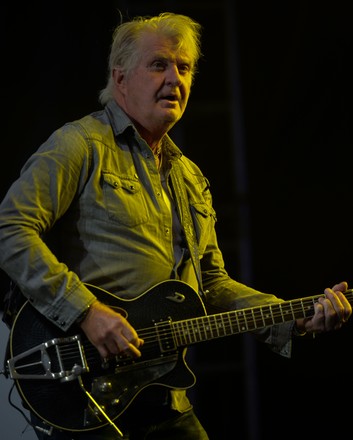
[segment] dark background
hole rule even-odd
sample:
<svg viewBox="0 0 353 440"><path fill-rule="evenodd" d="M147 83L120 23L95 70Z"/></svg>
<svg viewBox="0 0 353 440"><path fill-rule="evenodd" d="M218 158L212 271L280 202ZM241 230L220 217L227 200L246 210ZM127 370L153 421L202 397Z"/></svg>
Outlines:
<svg viewBox="0 0 353 440"><path fill-rule="evenodd" d="M97 97L106 80L106 68L112 31L119 20L118 8L127 17L170 11L190 15L203 25L203 56L186 114L172 132L175 140L187 155L198 163L211 183L218 220L218 233L229 273L238 280L286 299L311 296L344 279L352 285L352 213L351 195L352 141L352 16L349 2L256 1L104 1L91 4L80 1L8 3L1 6L1 97L2 109L0 193L1 198L27 158L60 125L99 108ZM292 360L279 357L246 335L214 341L190 350L190 365L199 378L192 395L197 411L212 440L236 439L265 440L301 438L338 438L351 434L352 354L351 344L352 326L350 322L343 330L313 339L295 339ZM8 279L1 273L1 295L7 290Z"/></svg>

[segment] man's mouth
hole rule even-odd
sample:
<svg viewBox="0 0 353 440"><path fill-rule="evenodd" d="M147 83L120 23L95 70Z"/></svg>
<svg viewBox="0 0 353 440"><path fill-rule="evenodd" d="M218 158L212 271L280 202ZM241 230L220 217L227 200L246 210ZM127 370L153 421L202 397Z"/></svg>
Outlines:
<svg viewBox="0 0 353 440"><path fill-rule="evenodd" d="M177 102L178 100L177 96L175 95L166 95L161 97L158 99L162 100L174 102Z"/></svg>

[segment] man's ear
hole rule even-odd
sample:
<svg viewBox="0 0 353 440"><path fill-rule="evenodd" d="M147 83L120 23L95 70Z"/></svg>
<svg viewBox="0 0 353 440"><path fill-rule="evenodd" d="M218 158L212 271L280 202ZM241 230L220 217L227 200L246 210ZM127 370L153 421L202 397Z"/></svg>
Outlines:
<svg viewBox="0 0 353 440"><path fill-rule="evenodd" d="M119 67L117 67L113 69L112 74L113 80L115 87L122 91L124 87L125 83L125 74L123 70Z"/></svg>

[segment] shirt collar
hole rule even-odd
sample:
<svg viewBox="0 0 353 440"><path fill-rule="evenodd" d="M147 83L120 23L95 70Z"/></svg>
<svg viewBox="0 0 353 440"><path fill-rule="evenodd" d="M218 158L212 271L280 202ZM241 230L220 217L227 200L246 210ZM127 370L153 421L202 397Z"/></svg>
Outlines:
<svg viewBox="0 0 353 440"><path fill-rule="evenodd" d="M109 119L115 136L118 136L125 132L130 126L137 137L139 135L133 123L128 116L123 110L116 102L115 100L110 100L107 104L105 108L105 112L107 113ZM172 140L168 134L165 134L163 141L164 147L168 152L172 156L181 157L182 155L181 151Z"/></svg>
<svg viewBox="0 0 353 440"><path fill-rule="evenodd" d="M135 129L133 123L127 115L115 101L111 100L106 104L105 111L108 115L115 136L122 134L129 126Z"/></svg>

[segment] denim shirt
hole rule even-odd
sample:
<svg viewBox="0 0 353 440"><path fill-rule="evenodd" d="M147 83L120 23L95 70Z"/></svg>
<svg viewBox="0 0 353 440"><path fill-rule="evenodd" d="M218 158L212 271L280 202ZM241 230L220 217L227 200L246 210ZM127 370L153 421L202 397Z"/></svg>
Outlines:
<svg viewBox="0 0 353 440"><path fill-rule="evenodd" d="M172 215L163 195L161 180L151 149L139 135L128 117L112 100L104 109L67 124L54 132L26 162L18 179L13 183L0 206L0 266L18 285L24 295L36 309L62 330L67 331L84 309L96 299L89 283L124 298L131 300L158 283L176 276L190 285L196 291L200 291L190 258L184 261L179 271L174 251ZM197 238L205 302L226 309L235 309L282 301L277 297L257 291L230 278L225 269L222 255L217 243L215 228L216 216L213 208L209 183L195 164L183 155L167 134L163 143L163 152L169 171L173 173L173 161L180 161ZM257 336L282 355L290 357L292 321L257 331Z"/></svg>

